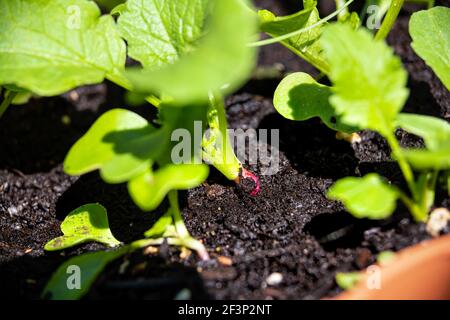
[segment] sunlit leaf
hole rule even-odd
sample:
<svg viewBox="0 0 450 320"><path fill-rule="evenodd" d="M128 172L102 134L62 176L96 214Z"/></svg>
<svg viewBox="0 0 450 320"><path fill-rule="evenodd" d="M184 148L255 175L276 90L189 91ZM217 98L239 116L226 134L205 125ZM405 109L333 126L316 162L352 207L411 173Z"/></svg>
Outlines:
<svg viewBox="0 0 450 320"><path fill-rule="evenodd" d="M62 250L83 243L93 241L102 243L112 247L119 245L120 243L112 234L109 226L106 209L102 206L98 204L87 204L76 209L69 214L61 224L61 230L64 235L56 238L48 242L45 246L45 250L50 251Z"/></svg>
<svg viewBox="0 0 450 320"><path fill-rule="evenodd" d="M397 189L387 184L378 174L369 174L362 178L352 177L344 178L336 182L328 191L328 198L341 201L349 212L353 215L358 218L383 219L391 215L395 209L397 200L399 196Z"/></svg>
<svg viewBox="0 0 450 320"><path fill-rule="evenodd" d="M274 94L274 105L277 111L284 117L291 120L303 121L314 117L318 117L329 127L335 130L346 132L353 132L357 130L341 123L333 108L329 103L329 99L332 94L332 88L318 83L309 75L305 73L299 72L290 75L283 79L277 88Z"/></svg>
<svg viewBox="0 0 450 320"><path fill-rule="evenodd" d="M417 12L412 15L410 20L409 29L413 41L411 45L416 53L429 65L441 80L448 90L450 90L450 8L439 6L430 9Z"/></svg>
<svg viewBox="0 0 450 320"><path fill-rule="evenodd" d="M116 29L115 23L111 16L100 16L100 11L94 2L85 0L5 0L0 2L0 84L14 84L43 96L49 96L59 94L81 85L100 83L106 78L115 81L122 81L126 55L126 48Z"/></svg>
<svg viewBox="0 0 450 320"><path fill-rule="evenodd" d="M198 186L207 178L209 171L208 165L198 164L184 164L178 165L168 164L154 172L148 171L133 179L129 182L128 186L131 197L140 208L145 211L150 211L156 209L170 190L186 190Z"/></svg>
<svg viewBox="0 0 450 320"><path fill-rule="evenodd" d="M348 125L375 130L384 135L391 135L395 128L395 119L405 103L408 93L406 86L407 80L407 73L402 67L400 59L393 54L392 49L383 42L374 40L369 32L363 29L354 30L348 25L334 24L326 27L321 40L331 69L329 76L333 83L333 94L330 99L331 104L338 114L342 116L342 121Z"/></svg>

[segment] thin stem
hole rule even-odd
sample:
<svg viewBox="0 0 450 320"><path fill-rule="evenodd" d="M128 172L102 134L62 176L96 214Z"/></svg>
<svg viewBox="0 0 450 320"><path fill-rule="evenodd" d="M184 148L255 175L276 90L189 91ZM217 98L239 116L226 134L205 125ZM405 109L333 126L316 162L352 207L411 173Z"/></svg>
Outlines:
<svg viewBox="0 0 450 320"><path fill-rule="evenodd" d="M5 97L1 104L0 105L0 118L1 118L8 108L17 94L17 92L11 92L13 91L6 90L5 93Z"/></svg>
<svg viewBox="0 0 450 320"><path fill-rule="evenodd" d="M347 7L338 14L338 20L340 20L346 16L349 12ZM336 10L338 10L345 5L345 0L335 0L336 6Z"/></svg>
<svg viewBox="0 0 450 320"><path fill-rule="evenodd" d="M171 210L174 222L175 227L178 235L181 238L190 237L190 235L183 221L179 207L178 196L178 192L175 190L171 190L168 195L169 201L172 210Z"/></svg>
<svg viewBox="0 0 450 320"><path fill-rule="evenodd" d="M203 141L203 158L218 169L221 173L225 175L227 179L232 180L238 179L241 166L240 162L236 156L228 134L228 124L226 116L225 106L221 95L217 93L210 93L210 109L208 112L208 119L211 137L207 138L205 137Z"/></svg>
<svg viewBox="0 0 450 320"><path fill-rule="evenodd" d="M417 194L414 179L414 175L412 170L409 164L406 160L402 152L399 144L394 134L386 134L386 138L391 148L393 154L398 163L412 195L414 199L417 199Z"/></svg>
<svg viewBox="0 0 450 320"><path fill-rule="evenodd" d="M421 206L422 210L428 213L428 212L430 208L434 202L435 194L435 189L437 181L439 171L438 170L434 170L434 171L427 174L426 176L425 185L422 192L422 199Z"/></svg>
<svg viewBox="0 0 450 320"><path fill-rule="evenodd" d="M377 40L382 40L386 38L393 26L402 7L404 2L404 0L392 0L391 4L384 19L380 28L375 36L376 41Z"/></svg>
<svg viewBox="0 0 450 320"><path fill-rule="evenodd" d="M399 189L397 189L398 192L402 201L406 206L413 216L415 220L420 222L424 222L426 221L428 216L426 211L424 211L411 199Z"/></svg>
<svg viewBox="0 0 450 320"><path fill-rule="evenodd" d="M348 7L354 0L350 0L344 4L342 7L324 18L313 24L305 28L300 29L281 36L270 39L263 40L251 43L247 46L253 47L256 47L268 45L280 42L284 40L298 35L302 33L304 33L314 28L323 24L330 20L336 16Z"/></svg>

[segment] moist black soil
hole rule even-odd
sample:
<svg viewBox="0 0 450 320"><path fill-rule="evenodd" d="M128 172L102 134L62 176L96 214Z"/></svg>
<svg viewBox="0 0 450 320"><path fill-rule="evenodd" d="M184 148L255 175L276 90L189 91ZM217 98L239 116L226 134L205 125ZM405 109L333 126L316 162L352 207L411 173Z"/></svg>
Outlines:
<svg viewBox="0 0 450 320"><path fill-rule="evenodd" d="M315 299L333 296L340 292L334 280L336 272L362 269L374 262L378 253L387 250L396 251L429 238L423 225L411 221L408 213L401 205L392 218L384 221L357 220L347 213L341 205L326 198L326 190L337 179L350 175L358 176L377 171L395 184L405 185L399 169L389 156L390 151L385 141L377 134L367 131L361 133L362 142L353 144L335 139L335 133L315 119L304 122L291 122L276 114L271 101L273 92L280 79L252 79L240 92L227 99L229 123L231 128L280 129L280 154L279 171L273 176L260 175L262 167L258 165L247 167L261 177L261 192L255 197L248 195L248 186L236 186L214 171L203 185L181 195L184 219L192 235L203 241L212 258L209 262L200 262L194 254L184 252L181 258L179 249L163 245L156 254L140 251L113 262L97 280L86 299L172 299L176 297L189 297L193 299ZM61 253L45 253L42 248L45 243L60 234L59 224L70 211L88 202L99 202L107 208L112 232L120 241L129 242L140 238L161 214L162 210L144 214L131 201L124 185L107 185L94 173L79 177L69 177L63 173L61 164L69 148L104 111L116 107L124 107L123 91L109 83L77 89L59 97L31 100L27 105L11 107L0 121L0 269L0 297L37 299L54 269L71 256L105 248L98 244L89 244ZM450 117L449 93L430 69L414 54L409 45L408 16L399 19L388 41L401 57L410 75L409 85L411 92L405 111L433 115L446 119ZM275 45L261 49L259 67L276 67L283 72L304 71L318 75L311 67L281 46ZM286 7L275 6L273 0L257 3L282 15L296 10L295 5L288 1ZM397 135L403 146L421 146L423 141L400 130ZM438 189L436 206L450 207L450 201L445 190ZM155 114L149 106L130 109L151 119ZM268 284L266 280L274 272L281 273L283 279L277 284Z"/></svg>

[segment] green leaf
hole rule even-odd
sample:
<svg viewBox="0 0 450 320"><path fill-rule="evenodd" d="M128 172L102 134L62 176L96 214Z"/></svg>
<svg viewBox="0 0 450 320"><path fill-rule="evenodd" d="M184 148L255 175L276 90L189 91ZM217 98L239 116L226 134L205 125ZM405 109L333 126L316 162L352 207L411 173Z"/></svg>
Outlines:
<svg viewBox="0 0 450 320"><path fill-rule="evenodd" d="M356 286L361 279L363 275L359 272L347 272L349 273L337 272L335 278L336 282L340 288L344 289L345 290L349 290Z"/></svg>
<svg viewBox="0 0 450 320"><path fill-rule="evenodd" d="M428 149L433 150L438 150L446 146L450 146L450 124L445 120L429 116L414 114L410 114L400 113L397 118L397 125L407 131L423 138Z"/></svg>
<svg viewBox="0 0 450 320"><path fill-rule="evenodd" d="M173 219L171 211L170 212L171 208L152 226L153 227L144 233L146 234L144 234L146 238L155 238L166 237L171 236L167 233L171 233L175 234L175 230L173 226ZM170 227L173 227L173 230L170 230Z"/></svg>
<svg viewBox="0 0 450 320"><path fill-rule="evenodd" d="M369 32L363 29L353 30L349 25L335 24L326 27L321 40L331 69L329 76L333 83L334 95L330 97L330 102L338 114L342 116L342 121L346 124L362 128L375 130L384 135L390 135L394 130L396 116L402 108L408 96L408 91L406 87L407 79L407 74L402 67L400 59L393 54L392 50L384 42L374 40Z"/></svg>
<svg viewBox="0 0 450 320"><path fill-rule="evenodd" d="M328 190L328 198L341 201L349 212L357 218L383 219L391 215L395 209L397 200L399 196L398 190L388 184L377 174L369 174L362 178L348 177L338 181Z"/></svg>
<svg viewBox="0 0 450 320"><path fill-rule="evenodd" d="M61 224L61 230L64 235L49 241L45 246L45 250L50 251L62 250L83 243L93 241L102 243L112 247L119 245L121 243L112 234L109 226L106 209L102 206L98 204L87 204L76 209L69 214Z"/></svg>
<svg viewBox="0 0 450 320"><path fill-rule="evenodd" d="M203 182L207 177L209 172L208 166L203 164L186 164L178 165L168 164L154 173L149 170L143 174L131 180L128 185L129 192L135 203L144 211L150 211L156 209L161 203L168 192L172 190L186 190L197 186Z"/></svg>
<svg viewBox="0 0 450 320"><path fill-rule="evenodd" d="M274 105L277 111L284 117L291 120L303 121L314 117L318 117L331 129L350 133L357 130L342 123L332 107L329 102L329 98L332 94L332 90L330 87L317 83L309 74L298 72L285 77L278 86L274 94Z"/></svg>
<svg viewBox="0 0 450 320"><path fill-rule="evenodd" d="M124 67L126 56L126 49L125 44L118 34L114 21L111 16L100 16L100 12L95 2L84 0L9 0L0 2L0 84L14 84L43 96L56 95L81 85L100 83L106 78L115 81L123 80L122 71Z"/></svg>
<svg viewBox="0 0 450 320"><path fill-rule="evenodd" d="M118 25L122 36L127 40L129 56L138 61L148 68L160 67L172 64L177 61L191 50L202 35L204 28L205 20L209 7L210 0L172 0L154 1L128 0L125 7L121 10Z"/></svg>
<svg viewBox="0 0 450 320"><path fill-rule="evenodd" d="M428 10L424 10L414 13L411 17L409 25L410 34L413 40L411 45L415 51L433 70L441 80L447 89L450 90L450 8L438 6Z"/></svg>
<svg viewBox="0 0 450 320"><path fill-rule="evenodd" d="M439 170L450 169L450 147L437 150L431 150L433 151L419 149L415 150L414 149L402 151L407 160L415 169L422 170Z"/></svg>
<svg viewBox="0 0 450 320"><path fill-rule="evenodd" d="M167 147L168 133L165 129L155 129L142 117L130 111L122 109L113 109L102 115L87 132L70 150L64 162L64 169L66 173L73 175L80 175L94 170L101 169L101 175L104 180L110 183L122 183L144 172L152 163L152 159L156 158Z"/></svg>
<svg viewBox="0 0 450 320"><path fill-rule="evenodd" d="M396 257L396 253L392 251L383 251L379 253L377 257L377 263L382 266L385 266L391 263Z"/></svg>
<svg viewBox="0 0 450 320"><path fill-rule="evenodd" d="M267 10L263 10L259 11L259 16L261 21L260 30L275 38L310 26L318 22L320 19L318 11L316 7L316 2L310 2L303 10L291 15L282 17L277 17L271 12ZM322 47L320 46L319 41L323 31L323 24L308 31L280 42L285 46L298 55L310 63L324 73L327 74L329 70L329 66L324 56Z"/></svg>
<svg viewBox="0 0 450 320"><path fill-rule="evenodd" d="M128 75L134 86L135 91L169 96L179 103L184 105L194 102L208 102L208 95L211 91L215 92L220 90L225 93L232 92L246 81L255 65L256 55L256 50L247 46L257 32L257 22L255 17L242 0L216 0L211 2L211 12L207 17L207 22L202 30L202 36L195 45L184 48L182 56L172 64L163 67L140 70L129 70ZM151 10L149 15L143 18L157 30L163 27L159 23L168 19L165 15L162 20L157 18ZM166 0L161 3L168 7L173 5L176 11L179 5L183 8L185 1ZM172 31L171 37L175 42L185 38L179 35L175 38ZM156 48L159 44L152 41L151 45ZM184 44L176 42L179 47ZM149 41L154 38L149 37Z"/></svg>
<svg viewBox="0 0 450 320"><path fill-rule="evenodd" d="M110 11L112 10L119 5L125 2L127 0L95 0L96 3L100 6Z"/></svg>
<svg viewBox="0 0 450 320"><path fill-rule="evenodd" d="M77 300L82 298L88 291L98 276L109 263L126 253L128 249L124 247L117 250L105 252L104 251L84 254L70 259L61 265L48 282L42 294L43 299L60 300ZM79 270L79 289L70 287L76 283L77 279L75 278Z"/></svg>

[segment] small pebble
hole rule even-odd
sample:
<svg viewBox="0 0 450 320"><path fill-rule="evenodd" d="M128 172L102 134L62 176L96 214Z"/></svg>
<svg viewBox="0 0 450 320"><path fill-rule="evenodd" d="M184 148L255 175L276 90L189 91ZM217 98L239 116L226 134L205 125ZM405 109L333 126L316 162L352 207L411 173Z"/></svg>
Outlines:
<svg viewBox="0 0 450 320"><path fill-rule="evenodd" d="M283 280L283 276L282 274L278 272L274 272L267 277L265 281L269 286L275 286L280 284Z"/></svg>
<svg viewBox="0 0 450 320"><path fill-rule="evenodd" d="M220 264L226 266L231 266L233 263L231 258L223 256L219 256L217 259Z"/></svg>
<svg viewBox="0 0 450 320"><path fill-rule="evenodd" d="M440 235L441 231L445 229L450 220L450 212L448 209L444 208L438 208L434 210L433 210L430 215L426 227L427 232L434 237L438 237Z"/></svg>

